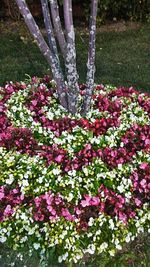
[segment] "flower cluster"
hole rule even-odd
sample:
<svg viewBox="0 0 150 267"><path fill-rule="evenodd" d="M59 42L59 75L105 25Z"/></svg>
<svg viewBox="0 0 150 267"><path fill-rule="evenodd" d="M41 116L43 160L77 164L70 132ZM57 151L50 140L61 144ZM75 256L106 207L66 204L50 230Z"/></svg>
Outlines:
<svg viewBox="0 0 150 267"><path fill-rule="evenodd" d="M104 253L113 256L117 250L122 248L123 244L132 240L141 232L148 230L150 218L149 214L150 172L150 95L136 91L133 87L128 88L122 87L118 88L100 85L95 86L92 101L92 106L85 119L80 114L70 115L59 103L54 81L45 76L42 80L34 76L28 83L9 83L4 88L0 88L0 194L0 242L8 244L15 250L23 251L24 247L28 247L31 253L37 250L42 258L53 249L57 251L59 262L77 262L87 254L99 254ZM80 101L85 93L85 85L80 85Z"/></svg>
<svg viewBox="0 0 150 267"><path fill-rule="evenodd" d="M5 147L9 150L14 148L15 147L17 151L18 151L21 153L27 153L32 155L35 151L38 146L36 141L33 137L31 131L27 128L20 128L7 127L7 129L0 134L0 146Z"/></svg>
<svg viewBox="0 0 150 267"><path fill-rule="evenodd" d="M11 190L7 187L1 186L0 189L0 211L1 209L0 218L0 222L4 221L6 218L11 216L15 211L15 207L21 205L21 204L24 199L24 195L22 194L21 193L19 187L16 188ZM9 179L11 179L10 177ZM13 177L12 178L13 180Z"/></svg>

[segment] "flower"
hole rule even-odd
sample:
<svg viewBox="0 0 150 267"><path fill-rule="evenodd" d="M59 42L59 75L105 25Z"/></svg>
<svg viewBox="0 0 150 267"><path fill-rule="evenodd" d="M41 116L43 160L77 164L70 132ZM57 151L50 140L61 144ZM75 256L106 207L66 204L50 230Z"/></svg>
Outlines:
<svg viewBox="0 0 150 267"><path fill-rule="evenodd" d="M0 104L1 117L0 122L0 168L1 172L0 191L0 241L18 250L28 245L31 251L36 250L43 258L49 249L57 247L58 261L77 262L84 257L84 253L95 254L105 253L114 256L117 250L122 248L122 244L130 242L142 231L147 231L149 224L149 218L148 213L150 197L150 159L149 155L150 147L150 104L149 95L141 94L131 87L129 88L98 85L94 88L91 109L86 118L82 118L80 114L70 115L59 104L54 82L50 81L48 77L41 79L34 76L28 84L20 83L10 83L0 90L1 97ZM86 85L80 85L80 101L82 101Z"/></svg>

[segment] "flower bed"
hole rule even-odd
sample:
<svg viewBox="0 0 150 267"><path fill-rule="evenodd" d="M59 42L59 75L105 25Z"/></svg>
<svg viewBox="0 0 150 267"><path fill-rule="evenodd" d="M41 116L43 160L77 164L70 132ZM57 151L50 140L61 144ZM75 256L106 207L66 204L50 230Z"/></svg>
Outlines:
<svg viewBox="0 0 150 267"><path fill-rule="evenodd" d="M97 255L103 253L110 256L114 256L117 250L121 250L123 245L135 239L141 232L148 231L150 216L149 212L150 186L150 95L138 92L132 88L115 88L110 86L96 85L94 91L91 110L84 119L79 113L74 116L68 114L58 103L54 82L50 82L48 78L39 79L34 77L29 83L9 83L4 88L0 88L0 110L1 114L0 123L0 241L21 252L27 247L31 253L37 250L42 260L51 250L58 255L58 261L77 262L84 259L85 255ZM81 84L81 100L84 93L85 86Z"/></svg>

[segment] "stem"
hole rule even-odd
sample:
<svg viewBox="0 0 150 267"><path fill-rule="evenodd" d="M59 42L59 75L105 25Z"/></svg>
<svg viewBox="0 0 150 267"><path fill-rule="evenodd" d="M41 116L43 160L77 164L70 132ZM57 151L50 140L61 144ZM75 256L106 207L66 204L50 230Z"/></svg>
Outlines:
<svg viewBox="0 0 150 267"><path fill-rule="evenodd" d="M48 1L46 0L40 0L41 2L41 3L43 14L45 26L48 38L49 46L52 53L57 59L59 62L58 52L56 43L55 39L52 25L51 20L50 14L49 12Z"/></svg>
<svg viewBox="0 0 150 267"><path fill-rule="evenodd" d="M75 35L73 23L72 10L72 0L64 0L64 14L65 26L67 38L67 53L65 63L67 73L68 89L69 87L68 96L68 108L71 113L75 114L77 111L77 106L79 91L78 81L78 77L76 63L76 58L75 39Z"/></svg>
<svg viewBox="0 0 150 267"><path fill-rule="evenodd" d="M91 0L91 9L90 22L89 29L90 33L89 38L89 49L88 54L87 71L87 75L86 84L87 84L85 97L84 98L82 110L82 114L86 114L89 110L90 108L94 85L95 71L95 50L96 32L96 21L98 5L98 0Z"/></svg>
<svg viewBox="0 0 150 267"><path fill-rule="evenodd" d="M59 9L57 0L49 0L50 3L51 13L53 24L56 35L61 51L64 58L66 57L67 49L67 44L65 38L64 33L62 29L61 21L60 20Z"/></svg>
<svg viewBox="0 0 150 267"><path fill-rule="evenodd" d="M43 55L44 55L48 62L51 67L53 76L57 84L58 94L60 102L60 104L66 108L67 108L66 94L65 91L65 85L63 77L58 60L56 60L56 58L53 53L48 46L45 41L40 31L38 26L35 21L27 5L25 0L16 0L16 2L23 17L28 27L30 32L35 40L36 40L39 47Z"/></svg>

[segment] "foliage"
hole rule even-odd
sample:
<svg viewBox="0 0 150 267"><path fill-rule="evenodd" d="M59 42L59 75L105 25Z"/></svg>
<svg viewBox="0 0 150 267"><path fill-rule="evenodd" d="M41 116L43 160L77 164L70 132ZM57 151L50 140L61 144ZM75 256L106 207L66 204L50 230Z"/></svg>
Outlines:
<svg viewBox="0 0 150 267"><path fill-rule="evenodd" d="M101 24L114 19L118 20L123 19L127 20L144 21L149 21L150 19L150 1L148 0L118 0L120 1L114 0L116 1L110 0L102 0L100 1L99 2L99 12L98 17L97 19L99 24ZM16 10L16 7L15 0L9 0L4 2L7 9L6 15L7 15L14 19L20 19L20 16L18 10ZM83 14L85 19L88 20L89 16L89 8L90 0L82 0L82 2L79 0L73 0L73 4L76 5L80 5L83 10L82 14ZM40 1L38 0L27 0L28 5L33 4L35 4L34 8L36 9L36 4L39 11L39 15L41 14L39 9L39 5ZM61 7L63 4L63 0L58 1Z"/></svg>
<svg viewBox="0 0 150 267"><path fill-rule="evenodd" d="M118 20L122 19L129 20L144 21L149 20L150 12L150 1L144 0L143 1L139 0L118 0L120 1L114 0L116 1L108 0L101 0L103 1L99 1L99 6L98 21L100 21L103 23L107 21ZM88 17L89 13L89 8L88 3L91 1L83 1L84 8L86 17L88 21Z"/></svg>
<svg viewBox="0 0 150 267"><path fill-rule="evenodd" d="M131 87L130 88L105 86L101 85L95 86L92 102L92 107L85 120L80 114L70 115L58 103L58 98L55 88L55 83L46 76L42 80L35 77L26 83L10 83L1 89L0 150L0 190L1 208L0 241L12 248L19 251L21 256L26 247L31 255L37 251L43 262L49 253L57 255L59 261L73 262L88 261L90 255L99 255L104 254L109 257L115 255L117 250L121 250L125 243L130 243L140 234L148 231L149 221L149 212L150 144L150 98L148 94L139 93ZM84 96L85 86L80 85L80 94Z"/></svg>
<svg viewBox="0 0 150 267"><path fill-rule="evenodd" d="M118 19L122 18L126 19L137 20L143 21L141 20L146 20L150 12L150 1L145 0L141 1L142 0L133 1L135 0L129 1L130 0L118 1L111 1L107 0L105 4L105 10L109 10L108 16L110 16L110 18L116 17ZM107 4L107 8L106 6Z"/></svg>

